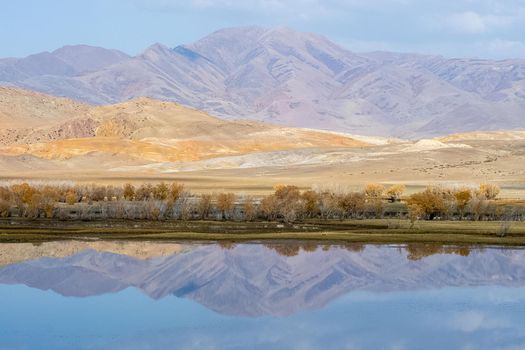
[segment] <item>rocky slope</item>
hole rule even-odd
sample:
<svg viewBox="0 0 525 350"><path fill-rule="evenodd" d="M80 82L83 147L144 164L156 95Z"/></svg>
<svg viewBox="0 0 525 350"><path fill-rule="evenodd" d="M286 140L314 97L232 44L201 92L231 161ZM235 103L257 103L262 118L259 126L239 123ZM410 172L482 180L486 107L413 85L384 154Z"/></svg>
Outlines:
<svg viewBox="0 0 525 350"><path fill-rule="evenodd" d="M360 134L411 137L427 137L467 131L525 128L525 60L507 60L447 59L442 57L381 52L358 54L349 51L316 34L296 32L288 28L243 27L220 30L194 43L170 48L160 44L153 45L136 57L128 57L120 52L82 46L66 47L53 52L34 55L27 58L0 60L0 84L10 84L99 104L115 103L142 96L179 102L223 117L248 118L291 126L319 128Z"/></svg>
<svg viewBox="0 0 525 350"><path fill-rule="evenodd" d="M189 161L227 155L236 155L255 152L322 147L356 147L368 145L348 136L310 130L280 127L251 121L229 121L216 118L200 111L185 107L175 103L142 98L114 105L91 107L70 100L9 88L1 88L0 93L2 118L15 121L22 120L10 128L0 128L0 146L0 156L32 156L52 160L68 160L72 158L92 155L122 157L130 160L156 162L185 160Z"/></svg>

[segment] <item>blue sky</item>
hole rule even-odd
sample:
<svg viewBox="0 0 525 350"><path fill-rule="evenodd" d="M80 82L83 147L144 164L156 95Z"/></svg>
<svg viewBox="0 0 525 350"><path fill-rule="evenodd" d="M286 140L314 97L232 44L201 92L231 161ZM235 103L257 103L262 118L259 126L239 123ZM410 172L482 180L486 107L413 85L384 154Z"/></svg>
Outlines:
<svg viewBox="0 0 525 350"><path fill-rule="evenodd" d="M2 28L0 35L0 57L21 56L43 51L50 51L67 44L87 44L118 49L135 55L156 41L171 46L191 42L215 30L225 27L245 25L259 25L268 26L285 25L298 30L320 33L334 41L354 51L382 50L439 54L449 57L470 57L493 58L525 57L525 0L298 0L62 0L22 0L12 1L2 0L0 4L0 21Z"/></svg>

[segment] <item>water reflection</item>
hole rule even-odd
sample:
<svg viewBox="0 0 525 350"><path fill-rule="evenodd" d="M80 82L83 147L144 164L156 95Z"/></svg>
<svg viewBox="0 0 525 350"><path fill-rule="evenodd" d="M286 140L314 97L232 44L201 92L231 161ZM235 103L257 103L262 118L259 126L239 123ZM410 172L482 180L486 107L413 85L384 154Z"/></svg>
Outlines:
<svg viewBox="0 0 525 350"><path fill-rule="evenodd" d="M404 247L380 246L367 246L360 244L320 245L310 242L303 243L190 245L151 243L97 243L65 242L61 243L45 243L39 246L1 245L1 260L7 265L0 269L0 284L21 284L42 290L51 290L64 296L85 297L119 292L130 287L136 288L156 300L172 295L193 300L210 309L225 315L248 316L287 316L301 311L318 309L346 294L359 291L381 292L429 290L445 287L497 286L516 287L525 286L525 252L517 249L474 249L415 244ZM54 257L46 257L46 251L52 253Z"/></svg>
<svg viewBox="0 0 525 350"><path fill-rule="evenodd" d="M36 245L28 244L0 245L0 308L0 349L326 349L524 349L525 343L525 251L517 249L473 249L427 245L411 245L404 247L358 245L318 245L311 242L262 244L185 245L170 243L118 242L55 242Z"/></svg>

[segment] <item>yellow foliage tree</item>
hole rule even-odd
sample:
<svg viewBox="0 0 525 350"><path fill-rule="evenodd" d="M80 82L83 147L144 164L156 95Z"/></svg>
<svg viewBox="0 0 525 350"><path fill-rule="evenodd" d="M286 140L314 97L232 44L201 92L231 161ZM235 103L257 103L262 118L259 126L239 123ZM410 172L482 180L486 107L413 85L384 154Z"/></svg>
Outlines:
<svg viewBox="0 0 525 350"><path fill-rule="evenodd" d="M384 186L381 184L374 183L370 183L366 185L365 190L365 195L369 198L380 198L382 195L384 191Z"/></svg>
<svg viewBox="0 0 525 350"><path fill-rule="evenodd" d="M221 211L223 220L224 219L226 219L230 218L234 208L235 202L235 195L232 193L220 193L217 197L217 206L220 211Z"/></svg>
<svg viewBox="0 0 525 350"><path fill-rule="evenodd" d="M495 199L499 194L500 192L500 187L496 185L487 183L485 183L480 185L479 191L480 195L484 196L486 199L491 200Z"/></svg>
<svg viewBox="0 0 525 350"><path fill-rule="evenodd" d="M401 197L405 190L405 185L399 184L395 185L393 185L386 190L386 195L388 196L390 201L393 202L399 201Z"/></svg>
<svg viewBox="0 0 525 350"><path fill-rule="evenodd" d="M472 198L472 191L469 189L462 189L455 191L454 195L457 209L458 209L459 213L459 219L462 220L464 213L465 209L471 200Z"/></svg>

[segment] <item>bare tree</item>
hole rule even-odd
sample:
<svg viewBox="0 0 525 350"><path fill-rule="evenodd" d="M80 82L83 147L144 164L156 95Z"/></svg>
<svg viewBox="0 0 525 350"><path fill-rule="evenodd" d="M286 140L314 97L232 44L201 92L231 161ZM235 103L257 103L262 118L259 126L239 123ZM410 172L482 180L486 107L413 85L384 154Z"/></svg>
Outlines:
<svg viewBox="0 0 525 350"><path fill-rule="evenodd" d="M469 205L471 213L472 212L474 220L479 221L485 214L487 210L489 202L488 201L484 196L475 196L470 200Z"/></svg>
<svg viewBox="0 0 525 350"><path fill-rule="evenodd" d="M200 196L199 201L197 207L200 219L203 220L207 219L209 215L211 207L212 197L210 194L204 194Z"/></svg>
<svg viewBox="0 0 525 350"><path fill-rule="evenodd" d="M255 218L257 209L254 202L253 198L248 196L244 198L243 203L243 210L244 220L247 221L251 221Z"/></svg>

